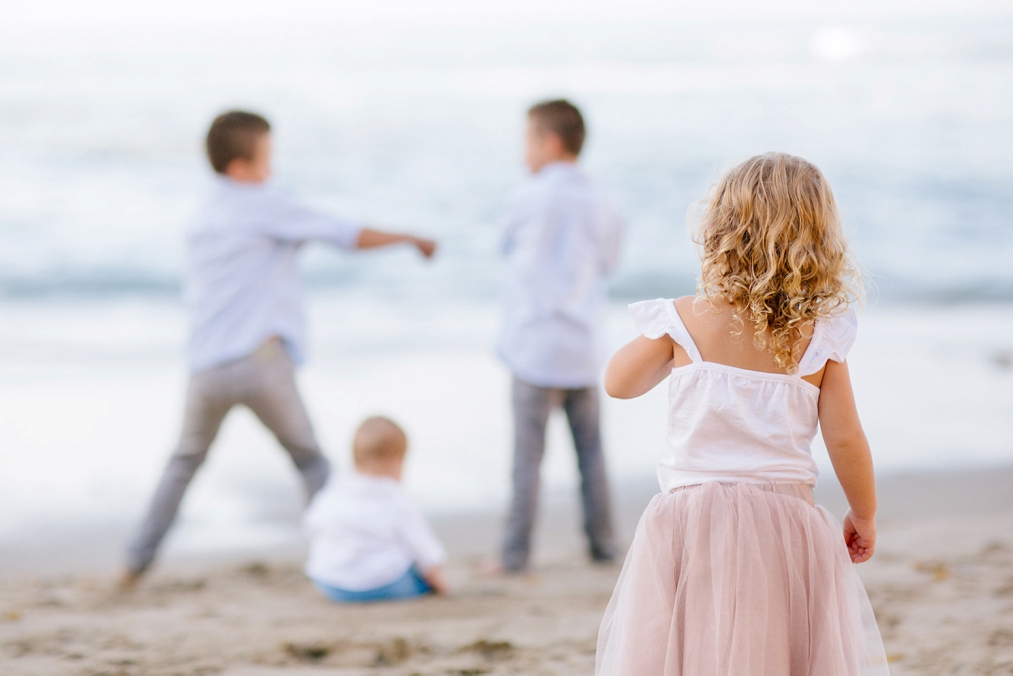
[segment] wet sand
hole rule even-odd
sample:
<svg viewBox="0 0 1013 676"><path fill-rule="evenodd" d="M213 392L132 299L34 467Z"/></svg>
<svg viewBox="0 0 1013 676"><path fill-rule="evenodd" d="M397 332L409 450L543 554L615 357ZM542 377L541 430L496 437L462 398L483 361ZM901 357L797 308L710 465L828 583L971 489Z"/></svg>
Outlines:
<svg viewBox="0 0 1013 676"><path fill-rule="evenodd" d="M584 561L573 496L554 496L546 505L539 535L539 556L534 574L521 578L489 579L475 571L498 539L499 517L493 514L458 515L434 520L453 553L449 573L456 590L451 597L372 606L335 606L322 599L300 573L297 552L246 552L231 560L178 562L163 566L130 595L113 593L107 571L75 572L72 558L61 573L6 572L0 580L0 673L14 675L222 674L229 676L387 674L592 674L598 621L610 595L619 568L594 566ZM881 480L880 545L875 559L859 568L875 607L894 674L1013 674L1013 490L1013 467L969 472L899 476ZM621 487L617 507L627 541L653 488L646 484ZM837 515L843 510L840 490L826 481L818 499Z"/></svg>

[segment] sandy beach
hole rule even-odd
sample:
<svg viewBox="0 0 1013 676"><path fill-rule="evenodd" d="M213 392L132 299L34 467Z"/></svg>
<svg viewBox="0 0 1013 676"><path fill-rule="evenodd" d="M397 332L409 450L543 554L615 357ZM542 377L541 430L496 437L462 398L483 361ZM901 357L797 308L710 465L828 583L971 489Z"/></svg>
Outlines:
<svg viewBox="0 0 1013 676"><path fill-rule="evenodd" d="M115 594L106 573L5 574L0 584L0 672L9 676L221 674L231 676L377 674L593 674L596 629L619 569L584 563L572 496L553 495L547 503L540 529L536 570L528 577L492 580L476 573L477 567L494 548L499 529L498 515L474 513L436 519L436 527L453 552L449 573L456 590L451 597L385 605L334 606L319 596L299 571L299 552L245 552L230 560L176 562L162 567L130 595ZM897 475L881 481L880 544L876 558L859 568L876 611L894 674L1005 674L1013 672L1013 494L1007 489L1013 479L1013 466L958 473ZM618 510L625 539L631 537L639 512L654 489L646 484L620 486ZM844 510L840 489L827 479L817 498L837 515ZM74 570L70 551L61 560L65 571Z"/></svg>
<svg viewBox="0 0 1013 676"><path fill-rule="evenodd" d="M848 367L880 480L879 552L859 569L875 608L894 675L1013 674L1013 133L1013 3L1000 0L748 3L402 0L351 3L191 0L169 3L49 0L5 5L0 35L0 676L323 676L339 674L593 674L598 625L621 568L587 562L576 493L580 481L567 422L557 413L549 421L534 569L525 577L492 578L479 573L499 547L514 455L509 370L497 356L507 264L501 255L504 219L526 179L526 111L537 100L566 96L586 112L588 135L580 165L613 199L626 224L618 269L609 282L602 356L638 336L627 303L693 293L700 266L693 235L702 199L722 172L755 153L784 150L816 163L830 180L867 293ZM214 116L239 106L268 116L275 140L275 185L311 208L359 222L435 238L441 253L424 265L410 248L351 255L321 241L300 254L308 320L307 361L297 380L317 438L337 472L349 471L351 434L367 415L390 415L410 437L403 484L448 545L452 596L389 605L339 606L325 601L301 572L307 548L299 526L305 495L291 461L249 409L231 412L189 491L150 575L129 595L117 591L112 579L180 434L189 370L183 353L191 329L184 303L193 212L216 184L203 139ZM654 467L666 454L667 387L629 401L601 397L601 429L621 545L628 548L642 510L657 490ZM811 449L822 476L816 498L840 519L846 508L821 439Z"/></svg>

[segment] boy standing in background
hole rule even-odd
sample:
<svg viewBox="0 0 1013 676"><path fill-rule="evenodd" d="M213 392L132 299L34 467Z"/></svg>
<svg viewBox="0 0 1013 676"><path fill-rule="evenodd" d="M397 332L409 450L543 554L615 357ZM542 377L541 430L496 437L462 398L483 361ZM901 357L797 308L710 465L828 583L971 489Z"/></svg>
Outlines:
<svg viewBox="0 0 1013 676"><path fill-rule="evenodd" d="M504 323L498 352L513 374L512 399L515 433L512 499L500 564L507 573L527 570L539 488L539 469L544 450L547 421L552 408L563 407L574 439L580 473L584 520L591 559L600 562L612 562L616 553L607 480L599 427L599 336L606 297L604 279L616 268L622 229L621 219L601 190L581 172L576 163L586 135L580 110L565 99L538 103L528 111L525 162L532 175L520 191L509 214L501 251L508 261Z"/></svg>
<svg viewBox="0 0 1013 676"><path fill-rule="evenodd" d="M272 152L270 125L262 116L235 110L215 118L206 138L207 156L216 174L213 189L194 217L187 244L186 298L191 322L187 354L191 374L187 390L183 428L178 445L167 464L143 522L128 547L126 565L119 582L126 588L134 584L151 564L193 476L203 462L225 416L236 404L249 407L285 448L302 477L308 499L328 480L329 463L321 452L295 382L294 369L304 361L305 331L302 291L297 262L299 249L308 241L323 241L343 249L367 249L405 243L416 247L427 259L435 253L436 242L414 236L388 233L308 209L269 185Z"/></svg>

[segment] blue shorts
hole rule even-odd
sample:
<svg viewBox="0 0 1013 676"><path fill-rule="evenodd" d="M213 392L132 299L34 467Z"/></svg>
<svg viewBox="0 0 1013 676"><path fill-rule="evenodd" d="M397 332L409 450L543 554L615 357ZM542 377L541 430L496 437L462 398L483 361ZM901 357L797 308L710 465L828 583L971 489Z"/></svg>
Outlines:
<svg viewBox="0 0 1013 676"><path fill-rule="evenodd" d="M328 598L333 601L343 603L362 603L385 600L406 599L425 595L433 592L432 588L422 576L415 566L412 566L402 577L387 585L373 589L361 591L351 591L328 585L314 580L315 586Z"/></svg>

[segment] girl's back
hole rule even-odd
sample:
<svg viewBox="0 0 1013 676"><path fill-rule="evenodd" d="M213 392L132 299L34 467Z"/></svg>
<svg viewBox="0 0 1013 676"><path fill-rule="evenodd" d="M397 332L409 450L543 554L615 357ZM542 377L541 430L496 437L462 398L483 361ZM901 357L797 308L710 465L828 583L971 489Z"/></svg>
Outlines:
<svg viewBox="0 0 1013 676"><path fill-rule="evenodd" d="M662 491L647 507L601 626L598 649L598 674L716 676L888 674L885 657L872 609L851 564L868 559L874 551L876 501L869 448L857 416L846 362L857 328L847 279L852 272L830 188L817 169L802 159L774 153L754 158L734 169L716 186L699 237L703 259L702 282L697 297L646 301L629 306L640 336L616 353L606 370L605 391L617 398L639 397L669 377L668 456L658 464ZM842 527L812 499L817 472L809 447L819 426L851 508Z"/></svg>
<svg viewBox="0 0 1013 676"><path fill-rule="evenodd" d="M802 329L795 344L797 366L793 374L777 364L770 351L745 338L730 304L690 296L673 301L665 298L631 305L635 325L647 339L669 338L661 345L672 352L669 396L668 442L672 455L659 463L659 478L663 491L706 481L815 484L818 472L809 448L817 430L821 381L829 358L842 363L855 337L855 315L851 310L819 320Z"/></svg>
<svg viewBox="0 0 1013 676"><path fill-rule="evenodd" d="M755 342L743 336L743 327L750 319L737 320L735 307L721 298L709 299L688 296L677 299L674 303L675 309L693 341L703 361L730 366L741 370L768 373L787 374L788 369L777 364L769 349L757 347ZM805 355L812 340L815 328L814 323L804 327L797 335L796 360L800 360ZM676 367L686 365L692 362L686 349L676 350L674 359ZM815 374L807 375L802 378L818 387L822 369Z"/></svg>

